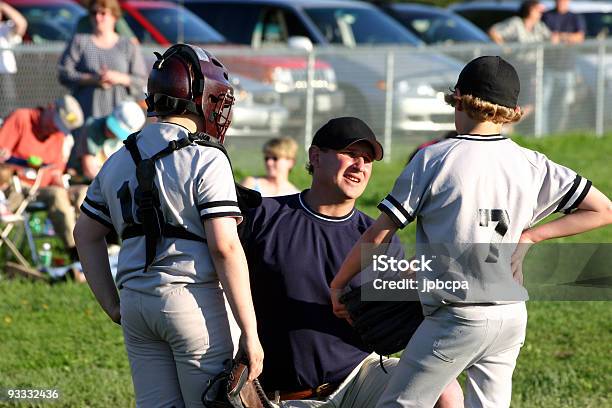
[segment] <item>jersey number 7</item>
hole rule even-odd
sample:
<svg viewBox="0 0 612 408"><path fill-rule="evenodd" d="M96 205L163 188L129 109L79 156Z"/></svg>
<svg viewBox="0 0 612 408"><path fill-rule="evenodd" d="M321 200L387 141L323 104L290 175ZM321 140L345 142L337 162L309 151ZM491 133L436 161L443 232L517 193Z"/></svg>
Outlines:
<svg viewBox="0 0 612 408"><path fill-rule="evenodd" d="M509 228L510 220L507 211L504 209L479 209L479 225L483 227L488 227L490 222L497 222L490 244L489 252L485 262L490 263L497 263L499 256L499 245L503 239Z"/></svg>

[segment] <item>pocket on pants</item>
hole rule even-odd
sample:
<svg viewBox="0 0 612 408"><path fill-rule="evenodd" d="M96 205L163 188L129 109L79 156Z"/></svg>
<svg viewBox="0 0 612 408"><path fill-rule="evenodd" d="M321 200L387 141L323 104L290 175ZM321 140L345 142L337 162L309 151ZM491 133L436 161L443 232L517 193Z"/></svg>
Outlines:
<svg viewBox="0 0 612 408"><path fill-rule="evenodd" d="M469 320L456 316L447 311L443 315L435 318L438 327L435 339L432 346L432 354L441 360L450 363L454 363L458 360L471 360L474 355L481 349L486 337L486 320Z"/></svg>

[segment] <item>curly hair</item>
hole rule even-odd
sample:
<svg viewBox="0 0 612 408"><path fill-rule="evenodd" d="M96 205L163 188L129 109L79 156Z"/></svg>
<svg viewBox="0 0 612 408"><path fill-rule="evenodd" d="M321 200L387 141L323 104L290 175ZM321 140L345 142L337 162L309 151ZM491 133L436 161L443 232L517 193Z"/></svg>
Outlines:
<svg viewBox="0 0 612 408"><path fill-rule="evenodd" d="M498 124L514 123L520 120L523 114L519 106L515 109L492 103L477 97L470 95L464 95L458 96L454 94L446 94L444 99L446 103L454 107L460 101L462 109L471 119L481 122L492 122Z"/></svg>

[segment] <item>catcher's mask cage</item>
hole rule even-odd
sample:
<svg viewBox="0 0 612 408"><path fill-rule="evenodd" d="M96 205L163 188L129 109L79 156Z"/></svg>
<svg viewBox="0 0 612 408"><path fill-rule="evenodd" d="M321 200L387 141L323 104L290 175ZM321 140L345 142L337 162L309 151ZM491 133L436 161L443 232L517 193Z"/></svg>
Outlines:
<svg viewBox="0 0 612 408"><path fill-rule="evenodd" d="M234 102L233 89L229 81L229 74L223 64L210 53L199 47L186 44L177 44L172 46L161 55L155 51L157 60L154 64L148 80L146 101L148 116L166 116L174 114L180 115L190 113L203 117L205 126L204 132L223 144L226 132L231 122L231 113Z"/></svg>

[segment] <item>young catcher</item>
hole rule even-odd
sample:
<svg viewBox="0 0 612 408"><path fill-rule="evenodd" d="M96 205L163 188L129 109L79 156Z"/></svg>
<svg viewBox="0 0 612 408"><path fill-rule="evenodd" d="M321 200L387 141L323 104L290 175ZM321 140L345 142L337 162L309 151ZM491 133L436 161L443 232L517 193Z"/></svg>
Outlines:
<svg viewBox="0 0 612 408"><path fill-rule="evenodd" d="M612 205L610 200L574 171L553 162L540 153L527 149L500 135L503 124L517 122L522 115L517 103L520 85L516 70L501 57L486 56L470 61L460 74L455 89L445 100L454 107L457 136L428 147L419 152L403 171L390 194L380 204L381 215L354 246L331 285L334 314L345 319L349 315L336 296L360 270L362 244L386 244L395 232L417 218L417 245L490 243L492 234L499 234L497 242L530 244L549 239L576 234L612 223ZM467 371L466 406L500 408L510 405L512 375L520 348L524 342L527 317L524 299L509 300L487 292L502 279L513 283L509 255L507 259L506 277L489 273L497 259L487 258L469 273L480 272L478 284L459 295L438 290L434 296L425 292L419 293L426 317L408 344L376 407L433 407L445 385L463 371ZM536 227L530 227L553 212L562 212L566 215ZM416 277L428 279L427 271Z"/></svg>

